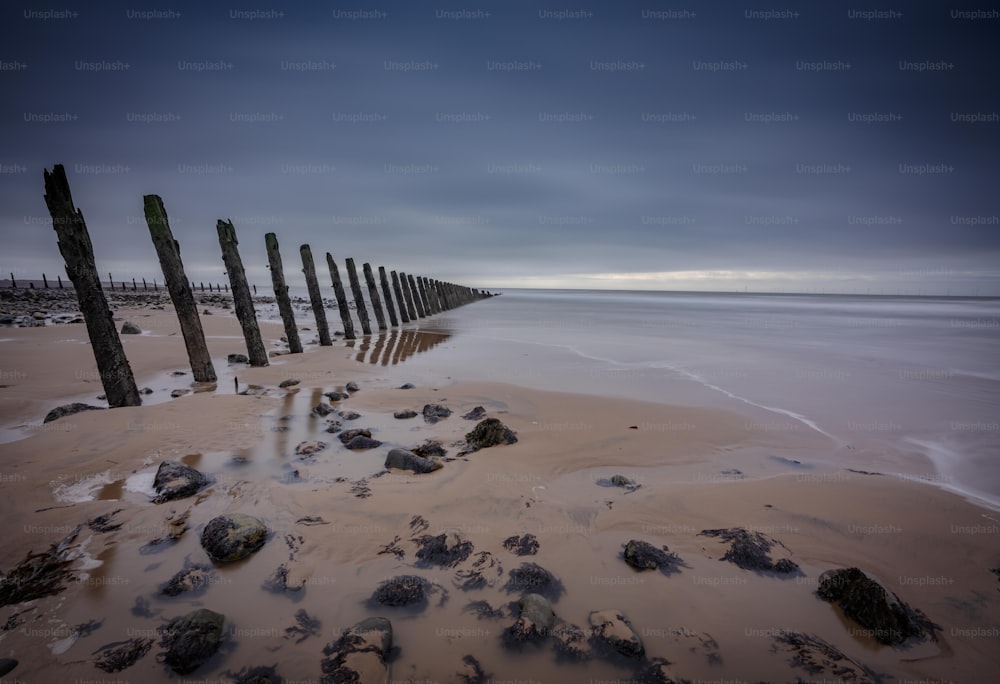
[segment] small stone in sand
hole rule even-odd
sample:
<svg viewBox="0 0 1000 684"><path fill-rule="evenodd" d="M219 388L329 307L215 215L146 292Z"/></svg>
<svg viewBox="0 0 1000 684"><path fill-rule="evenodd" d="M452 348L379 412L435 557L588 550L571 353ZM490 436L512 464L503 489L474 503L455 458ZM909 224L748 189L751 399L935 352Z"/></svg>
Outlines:
<svg viewBox="0 0 1000 684"><path fill-rule="evenodd" d="M473 543L462 539L456 531L449 531L435 536L425 535L416 540L419 547L416 555L419 560L417 566L437 565L443 567L452 567L466 560L471 554L474 549Z"/></svg>
<svg viewBox="0 0 1000 684"><path fill-rule="evenodd" d="M334 412L331 406L321 403L315 406L312 410L312 413L320 417L324 417Z"/></svg>
<svg viewBox="0 0 1000 684"><path fill-rule="evenodd" d="M130 321L126 321L122 326L121 330L121 334L141 334L141 330L138 325Z"/></svg>
<svg viewBox="0 0 1000 684"><path fill-rule="evenodd" d="M651 570L658 569L665 574L678 571L677 567L682 561L677 554L670 552L667 546L658 548L647 542L641 540L631 539L624 546L623 557L626 563L639 570Z"/></svg>
<svg viewBox="0 0 1000 684"><path fill-rule="evenodd" d="M423 444L409 450L413 453L424 458L442 458L447 455L447 451L438 440L427 439Z"/></svg>
<svg viewBox="0 0 1000 684"><path fill-rule="evenodd" d="M527 533L522 536L513 535L503 541L504 548L518 556L535 555L538 551L540 545L534 534Z"/></svg>
<svg viewBox="0 0 1000 684"><path fill-rule="evenodd" d="M173 620L163 628L162 647L167 648L162 661L179 674L188 674L196 670L217 652L221 644L223 631L224 616L208 609L200 609Z"/></svg>
<svg viewBox="0 0 1000 684"><path fill-rule="evenodd" d="M43 423L48 423L63 417L84 411L95 410L103 410L103 407L93 406L78 402L63 405L51 410L44 418Z"/></svg>
<svg viewBox="0 0 1000 684"><path fill-rule="evenodd" d="M428 581L421 577L413 575L400 575L381 583L372 596L372 601L381 605L396 607L415 605L426 603L428 593L427 589Z"/></svg>
<svg viewBox="0 0 1000 684"><path fill-rule="evenodd" d="M194 597L205 592L216 575L215 571L208 565L194 564L190 565L186 564L184 569L177 572L173 577L160 587L160 593L166 596L177 596L183 593L188 593Z"/></svg>
<svg viewBox="0 0 1000 684"><path fill-rule="evenodd" d="M227 363L232 364L245 364L249 363L248 355L243 354L235 353L227 355Z"/></svg>
<svg viewBox="0 0 1000 684"><path fill-rule="evenodd" d="M354 411L348 410L343 410L338 413L338 416L342 419L348 421L355 420L361 417L361 414Z"/></svg>
<svg viewBox="0 0 1000 684"><path fill-rule="evenodd" d="M415 417L419 414L417 412L411 409L407 409L394 412L394 418L399 419L410 419Z"/></svg>
<svg viewBox="0 0 1000 684"><path fill-rule="evenodd" d="M426 423L433 424L437 422L441 419L446 418L451 415L452 411L448 408L439 404L427 404L423 407L422 412Z"/></svg>
<svg viewBox="0 0 1000 684"><path fill-rule="evenodd" d="M286 379L279 384L279 388L286 388L295 386L300 384L300 381L297 379Z"/></svg>
<svg viewBox="0 0 1000 684"><path fill-rule="evenodd" d="M463 415L462 418L466 420L480 420L486 417L486 410L481 406L477 406L471 410Z"/></svg>
<svg viewBox="0 0 1000 684"><path fill-rule="evenodd" d="M153 487L157 495L153 500L155 504L183 498L193 495L209 483L209 479L201 472L180 462L172 460L167 460L160 463L154 478Z"/></svg>
<svg viewBox="0 0 1000 684"><path fill-rule="evenodd" d="M332 401L338 401L349 398L349 394L337 391L330 391L332 392L327 392L322 395L326 397Z"/></svg>
<svg viewBox="0 0 1000 684"><path fill-rule="evenodd" d="M356 436L345 444L345 448L352 450L361 450L375 448L383 444L379 441L363 435Z"/></svg>
<svg viewBox="0 0 1000 684"><path fill-rule="evenodd" d="M384 467L411 471L415 473L422 474L432 472L443 467L440 462L420 456L409 451L401 449L392 449L387 456Z"/></svg>
<svg viewBox="0 0 1000 684"><path fill-rule="evenodd" d="M136 637L126 641L107 644L94 651L98 656L93 663L95 667L109 673L119 672L130 667L149 652L153 644L154 640L150 638Z"/></svg>
<svg viewBox="0 0 1000 684"><path fill-rule="evenodd" d="M405 383L398 388L400 389L406 390L410 389L413 389L415 386L411 383Z"/></svg>
<svg viewBox="0 0 1000 684"><path fill-rule="evenodd" d="M518 603L520 611L517 620L501 634L502 644L508 648L519 649L528 644L540 644L547 639L555 621L555 613L549 601L543 596L536 593L529 593L522 596Z"/></svg>
<svg viewBox="0 0 1000 684"><path fill-rule="evenodd" d="M170 396L173 398L178 398L186 395L191 393L191 389L182 388L178 388L180 389L175 389L171 392Z"/></svg>
<svg viewBox="0 0 1000 684"><path fill-rule="evenodd" d="M295 453L299 456L311 456L321 451L327 447L327 443L320 441L304 441L295 446Z"/></svg>
<svg viewBox="0 0 1000 684"><path fill-rule="evenodd" d="M239 560L248 556L262 547L266 541L267 529L263 522L252 516L237 513L217 516L206 525L201 536L201 544L211 559L221 562L229 562Z"/></svg>
<svg viewBox="0 0 1000 684"><path fill-rule="evenodd" d="M359 391L360 388L356 382L350 381L345 386L345 391L352 393Z"/></svg>
<svg viewBox="0 0 1000 684"><path fill-rule="evenodd" d="M465 454L472 453L479 450L503 444L504 446L518 442L516 434L499 420L495 418L487 418L479 423L471 432L467 433L465 437L467 445L460 453Z"/></svg>
<svg viewBox="0 0 1000 684"><path fill-rule="evenodd" d="M371 438L372 436L370 429L364 428L355 428L351 429L345 430L338 434L338 437L342 443L346 444L356 437L361 436Z"/></svg>

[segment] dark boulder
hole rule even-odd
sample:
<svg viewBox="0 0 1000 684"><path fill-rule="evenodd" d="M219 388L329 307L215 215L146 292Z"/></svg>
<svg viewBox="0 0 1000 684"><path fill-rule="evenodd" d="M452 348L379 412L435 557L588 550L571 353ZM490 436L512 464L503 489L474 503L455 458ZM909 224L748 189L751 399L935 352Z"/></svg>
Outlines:
<svg viewBox="0 0 1000 684"><path fill-rule="evenodd" d="M540 546L536 536L529 533L519 537L516 535L506 538L503 542L504 548L518 556L532 555L536 554Z"/></svg>
<svg viewBox="0 0 1000 684"><path fill-rule="evenodd" d="M212 519L203 530L201 537L201 544L211 559L221 562L229 562L242 559L260 549L265 543L267 536L267 528L260 520L252 516L237 513L222 515Z"/></svg>
<svg viewBox="0 0 1000 684"><path fill-rule="evenodd" d="M227 356L227 363L232 364L245 364L249 363L249 359L247 355L238 353L234 353Z"/></svg>
<svg viewBox="0 0 1000 684"><path fill-rule="evenodd" d="M448 453L439 441L427 439L423 444L411 449L412 453L425 458L443 458Z"/></svg>
<svg viewBox="0 0 1000 684"><path fill-rule="evenodd" d="M461 453L465 454L502 444L509 445L517 442L517 436L511 429L495 418L487 418L476 425L474 429L465 435L466 446Z"/></svg>
<svg viewBox="0 0 1000 684"><path fill-rule="evenodd" d="M415 605L423 605L427 602L428 590L428 581L421 577L413 575L400 575L385 581L376 589L371 598L373 602L384 606L397 607Z"/></svg>
<svg viewBox="0 0 1000 684"><path fill-rule="evenodd" d="M345 444L345 448L352 450L360 450L374 448L383 444L379 441L363 435L357 435Z"/></svg>
<svg viewBox="0 0 1000 684"><path fill-rule="evenodd" d="M411 409L405 409L407 410L394 411L394 418L399 419L410 419L415 417L419 414Z"/></svg>
<svg viewBox="0 0 1000 684"><path fill-rule="evenodd" d="M358 392L360 388L356 382L350 381L345 386L345 390L350 393Z"/></svg>
<svg viewBox="0 0 1000 684"><path fill-rule="evenodd" d="M448 408L439 404L425 404L422 410L423 417L426 423L433 424L437 422L441 419L446 418L451 415L452 411Z"/></svg>
<svg viewBox="0 0 1000 684"><path fill-rule="evenodd" d="M387 456L385 463L385 468L393 468L403 470L408 470L420 474L432 472L443 467L441 463L437 461L419 456L409 451L401 449L392 449Z"/></svg>
<svg viewBox="0 0 1000 684"><path fill-rule="evenodd" d="M164 627L161 644L166 650L162 661L179 674L190 674L212 657L218 650L221 644L225 619L223 615L207 609L199 609L172 621Z"/></svg>
<svg viewBox="0 0 1000 684"><path fill-rule="evenodd" d="M337 415L342 419L348 421L355 420L361 417L361 414L354 411L348 410L341 410Z"/></svg>
<svg viewBox="0 0 1000 684"><path fill-rule="evenodd" d="M534 563L523 563L520 567L510 571L508 581L502 588L509 593L515 593L528 592L540 594L554 600L558 600L564 590L563 583L550 572L544 568Z"/></svg>
<svg viewBox="0 0 1000 684"><path fill-rule="evenodd" d="M318 403L312 410L313 414L319 417L324 417L329 415L333 412L333 408L328 405L323 403Z"/></svg>
<svg viewBox="0 0 1000 684"><path fill-rule="evenodd" d="M519 612L517 620L502 633L501 637L503 645L508 648L519 649L528 644L541 644L548 638L555 623L556 617L553 609L547 598L536 593L527 593L518 600Z"/></svg>
<svg viewBox="0 0 1000 684"><path fill-rule="evenodd" d="M624 544L623 557L626 563L639 570L653 570L658 569L665 573L676 571L678 565L682 562L677 554L670 552L667 546L658 548L647 542L633 539Z"/></svg>
<svg viewBox="0 0 1000 684"><path fill-rule="evenodd" d="M157 495L154 500L155 504L183 498L193 495L209 483L209 479L201 472L178 461L168 460L160 463L155 476L153 486Z"/></svg>
<svg viewBox="0 0 1000 684"><path fill-rule="evenodd" d="M418 566L437 565L443 567L453 567L466 560L474 550L474 545L460 536L456 531L448 531L435 536L425 534L416 540L419 547L416 553Z"/></svg>
<svg viewBox="0 0 1000 684"><path fill-rule="evenodd" d="M342 443L347 444L356 437L361 436L371 438L372 436L370 429L364 428L351 428L353 429L344 430L339 433L338 437Z"/></svg>
<svg viewBox="0 0 1000 684"><path fill-rule="evenodd" d="M44 418L43 423L48 423L63 417L84 411L95 410L103 410L103 407L93 406L78 402L63 405L51 410Z"/></svg>
<svg viewBox="0 0 1000 684"><path fill-rule="evenodd" d="M471 410L463 415L462 418L466 420L481 420L486 417L487 413L483 406L477 406Z"/></svg>
<svg viewBox="0 0 1000 684"><path fill-rule="evenodd" d="M141 334L141 330L137 324L127 321L122 324L121 330L121 334Z"/></svg>
<svg viewBox="0 0 1000 684"><path fill-rule="evenodd" d="M296 379L287 379L279 383L279 388L286 388L295 386L300 384L300 380Z"/></svg>
<svg viewBox="0 0 1000 684"><path fill-rule="evenodd" d="M864 627L873 638L883 644L898 645L913 637L929 636L935 640L937 626L918 611L913 609L875 577L855 567L826 571L820 576L817 594L823 600L837 603L847 617Z"/></svg>

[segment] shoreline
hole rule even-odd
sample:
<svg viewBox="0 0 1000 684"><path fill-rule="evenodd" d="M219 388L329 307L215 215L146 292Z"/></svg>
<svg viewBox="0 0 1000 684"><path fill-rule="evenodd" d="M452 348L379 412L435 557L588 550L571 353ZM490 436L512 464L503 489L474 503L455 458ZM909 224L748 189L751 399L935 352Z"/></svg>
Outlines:
<svg viewBox="0 0 1000 684"><path fill-rule="evenodd" d="M322 648L353 623L374 614L390 617L401 651L392 665L392 679L454 680L469 653L497 678L530 678L543 682L628 678L632 670L598 659L585 666L556 662L548 651L512 653L498 643L512 617L480 620L463 609L474 598L499 607L518 597L501 586L522 562L536 562L566 585L555 613L585 627L589 611L613 608L627 613L651 657L667 657L676 676L691 679L748 678L784 681L810 674L793 666L775 638L790 633L814 633L853 659L897 679L972 681L997 663L990 632L1000 620L994 569L1000 558L999 516L929 483L808 465L802 454L838 456L825 438L807 433L753 432L740 412L537 390L513 384L447 378L410 378L405 361L391 367L357 362L357 350L339 343L277 358L270 367L238 370L241 389L251 382L266 388L260 396L235 395L220 375L219 390L138 407L79 413L53 422L68 427L0 445L4 515L17 533L0 540L7 571L29 551L39 552L85 521L117 509L122 528L104 534L84 529L73 571L79 578L60 594L0 609L0 619L24 623L0 635L0 655L22 661L13 675L25 681L97 677L89 654L104 644L152 632L162 621L202 605L227 615L227 648L194 675L224 680L224 671L273 663L284 677L317 680ZM813 593L820 572L852 564L875 573L898 595L942 626L940 640L898 649L881 646ZM198 598L157 596L158 586L189 561L205 561L197 534L214 514L252 511L272 530L265 547L244 562L215 566L218 581ZM478 404L515 430L520 441L447 462L437 473L376 475L389 446L410 447L437 438L454 458L457 442L475 423L460 416ZM453 530L503 566L479 591L460 589L455 569L416 565L413 517L427 521L427 535ZM699 531L738 526L779 541L804 574L786 580L741 569L720 559L725 548ZM136 320L157 335L123 336L136 375L189 368L170 308ZM90 350L86 344L62 354L51 331L79 334L77 325L17 331L36 342L23 356L37 364L22 389L37 398L66 385L49 366L80 367ZM327 390L341 391L349 380L361 388L338 405L362 415L344 426L368 426L384 446L364 452L347 452L309 412ZM142 492L162 459L178 459L211 475L213 483L196 496L156 506ZM367 599L382 579L413 572L446 591L419 612L368 605ZM638 573L621 561L621 545L631 537L669 546L685 563L678 574ZM203 318L213 359L242 345L235 319L217 314ZM188 510L190 529L175 546L147 556L139 550L168 526L168 516ZM455 413L436 424L393 418L394 410L444 403ZM120 674L124 680L173 681L175 677L148 655ZM302 579L303 590L273 594L259 587L283 563ZM301 607L322 625L299 644L284 631ZM509 535L533 533L541 545L536 555L518 557L500 544ZM295 457L295 445L311 438L333 443L310 462ZM632 491L597 484L617 473L640 485ZM93 498L71 504L55 495L60 484ZM74 625L103 619L100 629L73 637ZM157 618L134 614L136 598L148 601ZM396 537L402 558L382 552ZM38 356L58 352L59 365ZM277 388L286 379L300 380L296 387ZM304 525L308 517L328 524Z"/></svg>

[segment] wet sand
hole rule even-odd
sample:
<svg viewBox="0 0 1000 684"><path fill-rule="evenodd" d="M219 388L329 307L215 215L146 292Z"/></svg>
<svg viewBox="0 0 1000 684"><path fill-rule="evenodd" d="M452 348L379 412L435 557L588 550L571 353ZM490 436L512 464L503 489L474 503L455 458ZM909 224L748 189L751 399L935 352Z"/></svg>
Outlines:
<svg viewBox="0 0 1000 684"><path fill-rule="evenodd" d="M666 658L675 677L698 681L842 681L842 675L799 668L773 638L792 631L814 634L882 676L881 681L990 682L1000 661L1000 582L990 569L1000 566L1000 514L922 482L833 468L836 447L817 433L771 434L748 429L746 416L736 412L532 390L512 384L407 376L408 353L447 353L429 333L394 338L399 358L344 344L275 358L268 369L229 368L225 355L243 350L237 322L220 310L202 319L220 378L218 389L169 400L170 391L191 382L177 323L169 310L119 310L147 333L122 337L139 386L150 386L154 402L142 407L79 413L39 427L47 410L72 400L92 400L102 390L82 325L2 330L3 370L19 374L0 383L0 420L12 441L0 445L0 508L13 533L0 539L4 569L62 539L80 523L113 511L120 528L103 534L84 527L74 544L73 580L61 594L0 608L0 657L18 658L17 681L233 681L224 673L255 665L273 665L287 681L319 681L322 649L357 621L376 614L391 619L398 648L389 681L459 681L463 655L474 655L493 681L633 681L635 670L598 659L582 664L557 662L551 649L513 653L502 648L500 634L514 618L480 619L464 608L473 600L501 607L520 596L503 590L511 569L535 561L561 579L566 591L553 605L558 616L585 629L590 611L615 608L627 615L645 643L647 656ZM937 640L898 648L882 646L814 593L821 571L853 565L877 575L898 595L942 627ZM181 679L156 661L157 647L127 670L109 675L93 667L93 651L106 644L140 636L155 637L156 627L199 606L227 615L224 649L193 674ZM199 531L213 516L229 512L251 513L263 519L272 532L263 549L237 564L217 565L215 579L201 596L159 597L157 589L188 562L209 563L199 543ZM516 431L519 441L452 460L430 475L380 474L387 450L438 439L455 458L458 442L475 423L460 416L478 404ZM743 570L720 559L727 547L700 530L740 526L780 541L803 574L786 578ZM342 390L349 380L361 389L336 405L362 414L343 426L368 427L383 446L365 451L348 451L311 411L326 391ZM158 505L150 502L151 476L164 458L181 460L213 477L213 484L193 497ZM439 586L423 611L371 606L367 600L383 579L413 573ZM454 530L476 547L470 559L454 568L416 567L416 536ZM684 561L679 573L636 572L621 559L622 545L631 538L667 546ZM436 424L394 418L392 412L428 403L446 404L455 413ZM481 551L492 555L485 588L464 591L456 573L470 568ZM168 518L188 511L190 528L174 546L143 547L168 529ZM282 563L305 588L276 594L261 587ZM503 547L504 538L527 533L538 537L538 554L519 557ZM315 634L284 638L300 608L321 623ZM319 439L329 446L307 462L294 454L297 443ZM261 396L236 395L233 377L267 388ZM616 473L641 485L632 491L597 484ZM274 348L282 328L267 323L262 330ZM133 612L139 598L149 603L146 616ZM73 627L100 620L76 639ZM294 388L277 388L287 378L301 381Z"/></svg>

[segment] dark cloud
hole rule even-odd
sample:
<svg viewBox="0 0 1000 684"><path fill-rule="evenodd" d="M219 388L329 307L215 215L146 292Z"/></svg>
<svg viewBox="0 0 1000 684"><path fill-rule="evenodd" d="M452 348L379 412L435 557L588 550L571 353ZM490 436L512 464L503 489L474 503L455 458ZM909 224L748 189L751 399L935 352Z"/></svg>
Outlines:
<svg viewBox="0 0 1000 684"><path fill-rule="evenodd" d="M282 3L273 9L232 8L182 2L149 15L129 4L68 8L76 17L49 16L45 5L4 9L2 63L0 221L4 255L0 268L26 278L59 270L60 262L42 198L41 169L65 163L77 203L87 215L100 267L129 275L156 276L156 262L141 215L143 193L161 194L194 278L221 278L214 227L217 218L233 218L251 274L264 279L263 233L277 231L288 262L303 241L317 251L474 284L728 288L740 286L813 289L872 282L875 288L998 293L997 149L1000 142L994 32L1000 20L946 6L871 9L834 4L798 6L796 16L757 14L770 10L729 2L666 6L655 2L587 3L548 7L516 2Z"/></svg>

